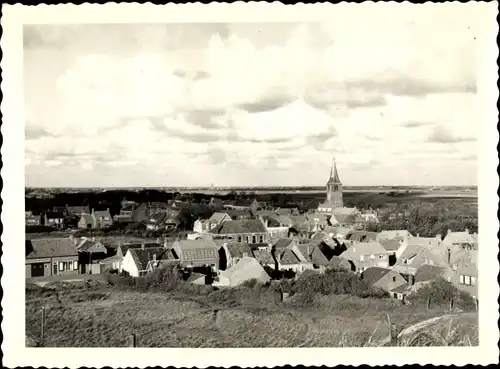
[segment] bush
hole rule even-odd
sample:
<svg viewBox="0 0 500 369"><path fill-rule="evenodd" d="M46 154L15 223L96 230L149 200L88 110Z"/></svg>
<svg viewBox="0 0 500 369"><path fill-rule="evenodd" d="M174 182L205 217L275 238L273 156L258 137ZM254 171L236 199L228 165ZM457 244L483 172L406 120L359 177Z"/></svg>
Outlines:
<svg viewBox="0 0 500 369"><path fill-rule="evenodd" d="M449 282L441 278L438 280L425 285L412 294L408 296L408 301L413 305L425 305L429 304L432 306L449 307L451 302L454 308L457 308L466 311L472 311L476 309L476 305L473 297L469 294L458 289Z"/></svg>
<svg viewBox="0 0 500 369"><path fill-rule="evenodd" d="M54 231L55 229L51 227L43 225L26 225L25 230L26 233L50 233Z"/></svg>
<svg viewBox="0 0 500 369"><path fill-rule="evenodd" d="M388 297L387 293L379 289L368 286L365 282L361 280L359 276L351 272L343 270L332 269L328 269L324 274L315 274L306 276L298 279L293 288L294 293L305 294L313 293L325 295L337 294L349 294L364 298L369 297L374 297L379 298Z"/></svg>

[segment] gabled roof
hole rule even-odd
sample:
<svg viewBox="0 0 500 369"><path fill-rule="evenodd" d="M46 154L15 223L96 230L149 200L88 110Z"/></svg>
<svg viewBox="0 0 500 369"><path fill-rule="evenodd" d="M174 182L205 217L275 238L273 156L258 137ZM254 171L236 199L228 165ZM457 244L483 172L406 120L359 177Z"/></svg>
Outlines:
<svg viewBox="0 0 500 369"><path fill-rule="evenodd" d="M111 216L109 210L97 210L99 211L94 211L94 213L95 217L106 217L111 218Z"/></svg>
<svg viewBox="0 0 500 369"><path fill-rule="evenodd" d="M392 252L396 251L400 248L401 244L399 240L397 239L383 239L385 240L380 240L379 243L384 247L386 251Z"/></svg>
<svg viewBox="0 0 500 369"><path fill-rule="evenodd" d="M292 238L279 238L281 239L277 240L273 246L277 249L282 249L287 247L296 240Z"/></svg>
<svg viewBox="0 0 500 369"><path fill-rule="evenodd" d="M275 263L274 259L272 255L269 251L261 250L253 250L253 253L255 258L258 262L266 265Z"/></svg>
<svg viewBox="0 0 500 369"><path fill-rule="evenodd" d="M193 282L197 280L202 278L205 279L206 277L206 275L204 274L194 272L192 273L191 273L186 281L187 282Z"/></svg>
<svg viewBox="0 0 500 369"><path fill-rule="evenodd" d="M422 266L418 268L416 273L415 276L415 282L423 282L435 280L439 278L444 276L447 271L447 268L439 266L429 265L422 265Z"/></svg>
<svg viewBox="0 0 500 369"><path fill-rule="evenodd" d="M404 284L395 288L390 291L392 293L403 293L407 291L411 288L411 286L407 284Z"/></svg>
<svg viewBox="0 0 500 369"><path fill-rule="evenodd" d="M350 260L359 260L360 255L377 254L384 254L387 252L383 246L378 242L369 242L365 243L355 243L340 255L340 256Z"/></svg>
<svg viewBox="0 0 500 369"><path fill-rule="evenodd" d="M90 209L88 205L84 205L86 206L66 206L67 211L70 213L90 213Z"/></svg>
<svg viewBox="0 0 500 369"><path fill-rule="evenodd" d="M81 222L82 221L86 224L91 224L93 223L93 219L91 215L89 214L82 214L82 215L79 221Z"/></svg>
<svg viewBox="0 0 500 369"><path fill-rule="evenodd" d="M408 238L412 237L411 233L409 231L405 230L387 230L379 232L377 240L386 239L404 238L408 237Z"/></svg>
<svg viewBox="0 0 500 369"><path fill-rule="evenodd" d="M177 242L178 245L181 250L182 254L182 259L185 261L208 260L217 260L219 257L218 253L219 247L212 239L208 238L200 238L195 240L181 240Z"/></svg>
<svg viewBox="0 0 500 369"><path fill-rule="evenodd" d="M355 207L337 207L333 209L333 213L335 216L340 215L349 215L354 214L359 212L357 208Z"/></svg>
<svg viewBox="0 0 500 369"><path fill-rule="evenodd" d="M267 229L260 219L243 219L241 220L233 220L224 222L219 225L215 228L210 231L210 233L221 234L235 234L258 233L267 233Z"/></svg>
<svg viewBox="0 0 500 369"><path fill-rule="evenodd" d="M219 224L225 219L228 218L230 219L231 218L228 213L224 212L216 212L212 214L213 215L209 218L209 222L213 222Z"/></svg>
<svg viewBox="0 0 500 369"><path fill-rule="evenodd" d="M445 236L444 241L444 242L449 243L466 243L472 244L476 243L476 242L473 236L467 231L468 232L450 232Z"/></svg>
<svg viewBox="0 0 500 369"><path fill-rule="evenodd" d="M247 243L229 242L226 246L226 247L229 252L230 256L234 258L236 257L241 258L245 256L249 257L253 257L253 252L249 244Z"/></svg>
<svg viewBox="0 0 500 369"><path fill-rule="evenodd" d="M140 249L143 247L148 249L152 249L161 247L165 247L155 242L150 242L152 243L137 243L123 244L118 246L122 253L124 257L125 255L129 249Z"/></svg>
<svg viewBox="0 0 500 369"><path fill-rule="evenodd" d="M101 242L94 240L86 238L83 238L79 244L77 246L77 251L82 252L88 252L92 249L92 252L100 252L107 253L107 249L105 247Z"/></svg>
<svg viewBox="0 0 500 369"><path fill-rule="evenodd" d="M431 247L435 248L440 246L442 242L441 240L435 237L420 237L416 236L418 237L412 237L408 239L408 245L418 245Z"/></svg>
<svg viewBox="0 0 500 369"><path fill-rule="evenodd" d="M330 267L341 268L349 271L351 269L351 265L346 259L336 256L332 256L332 257L329 262Z"/></svg>
<svg viewBox="0 0 500 369"><path fill-rule="evenodd" d="M367 269L362 273L362 280L366 282L368 285L372 285L377 282L383 277L391 271L390 269L377 267L371 267Z"/></svg>
<svg viewBox="0 0 500 369"><path fill-rule="evenodd" d="M266 283L270 281L270 277L256 259L248 257L243 257L245 258L240 259L237 263L228 269L220 272L221 276L228 279L231 286L237 286L243 282L251 279L255 279L262 283Z"/></svg>
<svg viewBox="0 0 500 369"><path fill-rule="evenodd" d="M229 209L226 209L225 212L226 213L233 219L238 218L250 218L253 216L250 210Z"/></svg>
<svg viewBox="0 0 500 369"><path fill-rule="evenodd" d="M45 239L38 239L26 240L26 247L30 250L26 257L27 259L42 258L58 257L63 256L77 256L78 252L74 243L71 239L67 238L49 238Z"/></svg>
<svg viewBox="0 0 500 369"><path fill-rule="evenodd" d="M297 255L290 249L285 249L281 254L279 258L279 260L280 264L285 265L299 264L301 261Z"/></svg>
<svg viewBox="0 0 500 369"><path fill-rule="evenodd" d="M155 248L136 249L134 248L128 250L134 261L136 265L138 270L145 270L149 262L154 260L155 256L157 261L166 260L178 260L177 256L173 250L162 247L157 247Z"/></svg>
<svg viewBox="0 0 500 369"><path fill-rule="evenodd" d="M376 241L376 240L378 233L376 232L371 232L360 230L353 230L346 236L346 240L348 240L356 242L367 242Z"/></svg>

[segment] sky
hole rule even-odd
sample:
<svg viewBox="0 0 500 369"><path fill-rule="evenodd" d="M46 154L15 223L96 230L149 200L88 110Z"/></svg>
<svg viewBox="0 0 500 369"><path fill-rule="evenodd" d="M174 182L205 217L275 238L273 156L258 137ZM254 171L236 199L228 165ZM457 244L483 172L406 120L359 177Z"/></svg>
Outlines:
<svg viewBox="0 0 500 369"><path fill-rule="evenodd" d="M391 12L389 7L377 14L335 14L329 23L257 23L29 25L24 27L25 153L26 185L46 187L246 186L320 186L326 183L334 156L344 186L397 185L475 185L477 173L476 44L476 20L459 8L438 14L426 8L411 7L410 11Z"/></svg>

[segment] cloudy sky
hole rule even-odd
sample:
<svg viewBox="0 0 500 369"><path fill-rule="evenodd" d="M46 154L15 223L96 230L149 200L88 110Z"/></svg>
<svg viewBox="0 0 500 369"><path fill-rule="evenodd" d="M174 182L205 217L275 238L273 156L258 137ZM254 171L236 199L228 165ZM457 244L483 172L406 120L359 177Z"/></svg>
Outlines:
<svg viewBox="0 0 500 369"><path fill-rule="evenodd" d="M341 179L345 185L476 185L476 141L475 22L464 12L431 13L428 8L412 7L408 13L386 11L368 18L360 13L337 14L330 23L216 24L172 24L58 25L24 26L26 186L91 186L322 185L326 182L332 157L336 157Z"/></svg>

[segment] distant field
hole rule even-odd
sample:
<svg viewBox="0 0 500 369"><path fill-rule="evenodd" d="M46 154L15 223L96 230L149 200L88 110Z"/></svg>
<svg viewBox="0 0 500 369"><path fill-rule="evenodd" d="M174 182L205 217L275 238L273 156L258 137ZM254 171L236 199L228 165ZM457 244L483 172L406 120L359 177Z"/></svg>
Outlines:
<svg viewBox="0 0 500 369"><path fill-rule="evenodd" d="M331 296L322 298L322 308L301 309L280 305L273 308L267 307L229 308L221 310L216 314L202 302L197 302L179 295L160 293L119 292L104 288L92 291L66 291L58 296L32 297L28 292L26 298L26 336L32 343L39 340L41 317L40 306L46 306L45 347L126 347L126 336L133 333L137 334L137 346L142 347L326 347L377 346L379 341L388 336L387 312L391 317L391 321L401 327L407 327L423 320L442 315L441 310L419 311L387 300L363 299L350 296ZM473 336L477 326L468 327L465 333Z"/></svg>

